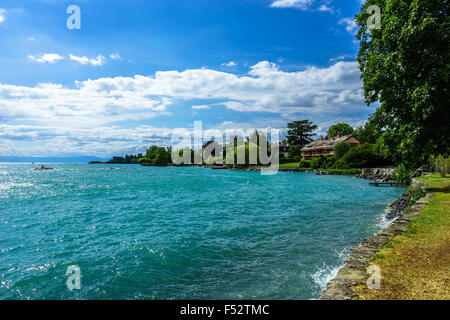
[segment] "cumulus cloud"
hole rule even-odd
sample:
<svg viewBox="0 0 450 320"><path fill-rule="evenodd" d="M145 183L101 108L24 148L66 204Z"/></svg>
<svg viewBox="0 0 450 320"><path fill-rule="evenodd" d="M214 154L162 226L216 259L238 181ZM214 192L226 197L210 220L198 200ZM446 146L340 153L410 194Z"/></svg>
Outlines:
<svg viewBox="0 0 450 320"><path fill-rule="evenodd" d="M39 63L47 63L52 64L56 63L56 62L64 59L65 58L59 55L60 54L51 53L43 54L39 56L28 55L28 58L33 61L35 61Z"/></svg>
<svg viewBox="0 0 450 320"><path fill-rule="evenodd" d="M129 147L156 143L161 134L168 131L145 127L123 129L115 124L127 121L140 121L162 115L171 115L171 108L180 108L179 104L189 105L194 109L201 109L224 108L238 112L257 112L272 113L285 116L300 113L313 117L315 115L332 115L333 118L362 110L364 103L360 73L355 62L339 61L326 68L309 67L304 70L293 72L284 72L277 64L267 61L262 61L250 67L248 74L240 75L205 68L180 71L161 71L149 76L103 78L76 82L75 88L69 88L60 84L44 83L33 87L0 84L0 117L3 123L0 127L0 139L28 140L49 139L49 145L44 146L42 150L57 150L56 144L68 153L74 149L97 154L123 150ZM16 124L27 124L34 123L34 128L23 125L8 125L12 120Z"/></svg>
<svg viewBox="0 0 450 320"><path fill-rule="evenodd" d="M334 13L334 9L325 4L323 4L319 6L317 10L319 11L326 12Z"/></svg>
<svg viewBox="0 0 450 320"><path fill-rule="evenodd" d="M6 10L2 8L0 8L0 23L4 22L6 19L6 14L5 16Z"/></svg>
<svg viewBox="0 0 450 320"><path fill-rule="evenodd" d="M154 76L144 76L105 78L77 82L78 88L70 89L57 84L41 84L35 87L26 87L0 84L0 117L31 117L47 119L56 119L61 116L84 117L91 122L92 115L101 115L104 120L136 118L138 113L143 113L148 117L166 112L166 107L178 100L218 100L209 106L221 105L236 111L259 111L275 113L293 113L298 112L319 113L346 113L363 103L360 76L356 62L340 61L326 68L310 67L302 71L292 72L284 72L275 64L264 60L250 67L248 75L238 76L234 74L208 69L196 69L181 71L166 71L156 72ZM206 109L205 105L196 105L193 109Z"/></svg>
<svg viewBox="0 0 450 320"><path fill-rule="evenodd" d="M81 57L70 54L69 53L69 58L73 61L75 61L83 65L90 64L94 66L101 66L106 62L106 58L102 55L99 55L95 58L89 58L85 56Z"/></svg>
<svg viewBox="0 0 450 320"><path fill-rule="evenodd" d="M122 60L121 56L117 53L112 53L114 54L110 54L110 58L114 60Z"/></svg>
<svg viewBox="0 0 450 320"><path fill-rule="evenodd" d="M221 66L230 67L237 66L237 63L233 61L231 61L227 63L222 63Z"/></svg>
<svg viewBox="0 0 450 320"><path fill-rule="evenodd" d="M356 23L354 19L352 18L344 18L337 22L341 25L344 25L348 33L354 34L358 28Z"/></svg>
<svg viewBox="0 0 450 320"><path fill-rule="evenodd" d="M302 10L307 10L310 6L314 1L315 0L274 0L270 5L270 7L283 8L294 8Z"/></svg>

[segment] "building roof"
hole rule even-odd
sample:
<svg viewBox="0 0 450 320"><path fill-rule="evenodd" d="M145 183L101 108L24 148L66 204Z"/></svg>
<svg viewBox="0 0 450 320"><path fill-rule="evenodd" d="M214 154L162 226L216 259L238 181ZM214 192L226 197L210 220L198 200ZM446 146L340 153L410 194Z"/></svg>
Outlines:
<svg viewBox="0 0 450 320"><path fill-rule="evenodd" d="M301 150L302 151L310 151L323 149L332 150L336 144L342 141L345 141L354 136L352 135L345 135L347 136L329 137L317 139L304 146Z"/></svg>

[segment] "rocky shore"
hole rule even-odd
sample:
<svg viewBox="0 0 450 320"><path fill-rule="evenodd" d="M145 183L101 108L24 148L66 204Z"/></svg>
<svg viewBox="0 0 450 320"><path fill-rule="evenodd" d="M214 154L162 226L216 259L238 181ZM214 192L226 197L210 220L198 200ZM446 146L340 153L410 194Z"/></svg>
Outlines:
<svg viewBox="0 0 450 320"><path fill-rule="evenodd" d="M393 176L394 168L364 168L363 170L362 168L362 173L360 174L355 175L356 178L366 179L371 180L373 180L381 182L390 182L394 183L394 181L392 177Z"/></svg>
<svg viewBox="0 0 450 320"><path fill-rule="evenodd" d="M432 197L432 194L428 194L423 198L418 201L411 207L409 205L412 195L407 192L388 207L385 219L388 221L393 221L388 227L382 230L376 235L364 239L360 245L351 249L350 256L344 260L343 266L339 270L335 278L328 282L327 286L322 290L319 296L319 300L350 300L357 296L350 287L366 282L370 275L367 270L373 257L381 247L387 243L389 239L406 231L412 218L421 212L425 206ZM413 181L413 186L421 184Z"/></svg>

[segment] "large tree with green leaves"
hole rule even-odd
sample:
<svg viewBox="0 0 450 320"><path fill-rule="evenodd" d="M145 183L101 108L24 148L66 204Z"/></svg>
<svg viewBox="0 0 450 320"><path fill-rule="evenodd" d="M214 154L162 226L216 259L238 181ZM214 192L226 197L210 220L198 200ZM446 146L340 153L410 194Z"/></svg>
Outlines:
<svg viewBox="0 0 450 320"><path fill-rule="evenodd" d="M449 75L449 35L448 0L367 0L356 18L356 22L360 27L357 37L360 42L358 60L363 79L366 104L380 103L379 111L384 115L378 119L383 127L392 131L397 140L400 159L411 167L423 164L433 154L450 154L450 122L448 81ZM381 21L380 28L370 30L367 22L371 14L365 11L373 4L381 8Z"/></svg>
<svg viewBox="0 0 450 320"><path fill-rule="evenodd" d="M308 120L301 120L299 121L294 121L287 124L288 131L287 138L289 145L294 146L298 145L302 146L312 141L311 137L317 134L312 132L319 127L315 124L314 124Z"/></svg>
<svg viewBox="0 0 450 320"><path fill-rule="evenodd" d="M349 125L345 123L337 123L331 126L330 126L327 132L327 135L330 137L337 137L338 135L342 136L346 135L350 135L354 133L354 129Z"/></svg>

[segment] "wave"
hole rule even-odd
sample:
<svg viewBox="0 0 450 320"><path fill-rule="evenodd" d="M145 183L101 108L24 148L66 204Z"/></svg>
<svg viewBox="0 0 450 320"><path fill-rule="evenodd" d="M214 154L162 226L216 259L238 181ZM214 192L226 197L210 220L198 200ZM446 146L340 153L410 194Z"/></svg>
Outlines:
<svg viewBox="0 0 450 320"><path fill-rule="evenodd" d="M338 271L342 268L343 264L343 260L349 256L350 252L350 246L340 251L335 251L340 261L338 265L332 265L326 266L325 264L314 273L311 276L316 285L319 286L320 290L324 289L329 281L333 279L337 275Z"/></svg>
<svg viewBox="0 0 450 320"><path fill-rule="evenodd" d="M31 183L19 183L7 182L9 183L4 183L0 184L0 191L4 191L14 188L31 187L35 185Z"/></svg>

